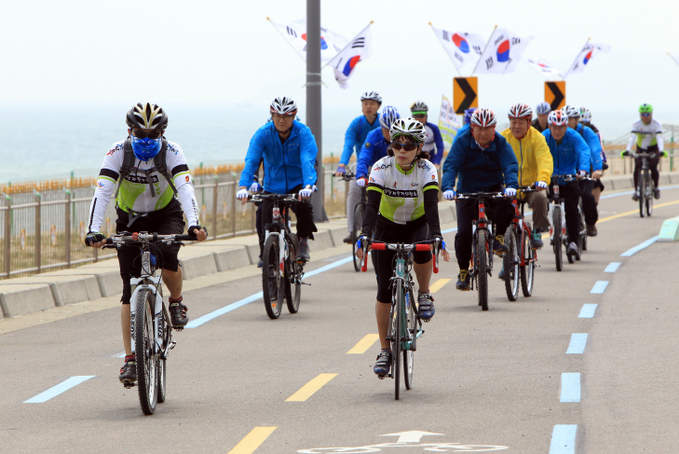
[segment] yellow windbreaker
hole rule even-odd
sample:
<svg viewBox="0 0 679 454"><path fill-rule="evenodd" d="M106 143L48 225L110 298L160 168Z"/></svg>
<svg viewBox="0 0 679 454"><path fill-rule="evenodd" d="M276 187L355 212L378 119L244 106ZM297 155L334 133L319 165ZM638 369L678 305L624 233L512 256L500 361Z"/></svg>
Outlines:
<svg viewBox="0 0 679 454"><path fill-rule="evenodd" d="M538 181L545 181L549 186L553 168L553 159L548 145L543 135L533 127L530 127L525 137L520 140L516 139L512 134L509 128L500 133L508 142L512 148L519 164L518 180L520 186L528 186L533 184Z"/></svg>

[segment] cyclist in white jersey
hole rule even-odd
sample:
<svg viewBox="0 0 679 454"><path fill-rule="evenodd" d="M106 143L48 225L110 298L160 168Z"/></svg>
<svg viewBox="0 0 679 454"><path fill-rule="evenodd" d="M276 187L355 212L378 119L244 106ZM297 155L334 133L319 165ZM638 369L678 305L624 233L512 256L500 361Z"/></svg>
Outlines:
<svg viewBox="0 0 679 454"><path fill-rule="evenodd" d="M426 135L423 124L411 118L395 120L390 129L391 145L388 149L388 155L375 163L370 174L368 190L368 201L360 241L369 242L374 230L374 239L378 241L411 243L432 238L441 238L441 234L437 204L439 187L436 169L429 161L421 157L422 148ZM375 310L381 349L374 366L374 373L383 378L389 372L392 358L387 335L391 297L389 285L395 251L372 251L378 287ZM418 283L418 311L421 319L427 323L433 316L435 311L429 287L432 270L431 266L432 252L413 252L413 267ZM444 249L443 256L447 262L451 257ZM358 256L362 259L363 251L359 249Z"/></svg>
<svg viewBox="0 0 679 454"><path fill-rule="evenodd" d="M653 118L653 107L649 104L643 104L639 107L640 119L633 124L632 131L626 150L620 156L628 156L632 148L635 144L637 153L644 152L651 153L655 153L655 157L650 159L650 164L651 176L655 184L654 195L656 199L660 199L659 178L658 164L661 155L668 156L664 149L664 144L662 136L662 125L658 120ZM639 193L638 180L642 165L642 158L635 158L634 183L635 191L632 197L637 202L639 198Z"/></svg>
<svg viewBox="0 0 679 454"><path fill-rule="evenodd" d="M114 144L106 155L97 182L97 186L91 203L88 230L85 242L88 246L99 247L104 246L105 235L100 232L106 207L115 193L117 213L116 232L144 232L164 234L182 234L185 226L183 215L189 223L188 234L196 236L198 241L204 241L207 237L207 230L200 226L194 188L182 149L175 143L166 141L163 136L168 123L167 115L157 104L136 104L127 114L128 139ZM130 300L131 294L130 277L140 274L139 250L133 246L124 246L117 249L121 277L123 281L121 320L125 353L125 364L121 370L119 378L121 382L136 382L136 361L132 351L130 333ZM177 256L179 245L169 246L161 244L156 246L157 256L161 264L163 281L170 293L169 300L172 325L180 329L188 323L187 308L182 302L182 272ZM130 169L125 168L125 155L132 164ZM159 170L159 166L164 167L165 175ZM157 159L165 155L164 163Z"/></svg>

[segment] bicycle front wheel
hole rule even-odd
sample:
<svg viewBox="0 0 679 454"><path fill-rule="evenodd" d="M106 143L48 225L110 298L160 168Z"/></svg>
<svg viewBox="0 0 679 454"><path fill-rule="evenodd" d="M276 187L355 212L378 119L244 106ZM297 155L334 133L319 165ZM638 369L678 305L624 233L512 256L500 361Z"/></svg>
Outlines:
<svg viewBox="0 0 679 454"><path fill-rule="evenodd" d="M655 185L648 173L646 178L647 182L647 190L645 206L647 216L650 217L653 211L653 207L654 193Z"/></svg>
<svg viewBox="0 0 679 454"><path fill-rule="evenodd" d="M353 260L354 268L356 272L360 272L362 264L360 259L356 256L357 248L356 243L360 234L362 230L362 226L365 212L365 204L360 203L355 206L354 213L354 222L352 228L352 248Z"/></svg>
<svg viewBox="0 0 679 454"><path fill-rule="evenodd" d="M479 304L484 312L488 310L488 248L487 231L483 230L477 230L477 236L476 249L475 253L476 259L476 269L475 271L477 275L478 298Z"/></svg>
<svg viewBox="0 0 679 454"><path fill-rule="evenodd" d="M562 228L561 207L557 205L553 207L553 217L552 221L553 229L553 248L555 256L556 270L561 272L563 268L562 245Z"/></svg>
<svg viewBox="0 0 679 454"><path fill-rule="evenodd" d="M153 321L154 295L152 291L148 289L143 289L138 294L135 304L136 311L135 318L135 354L137 366L137 378L139 399L143 413L147 415L152 415L155 411L157 400L157 372L158 358L155 352L155 346Z"/></svg>
<svg viewBox="0 0 679 454"><path fill-rule="evenodd" d="M503 258L504 278L506 292L507 296L510 301L517 301L519 290L519 271L520 253L518 249L516 235L517 235L515 225L509 225L505 234L505 243L509 249Z"/></svg>
<svg viewBox="0 0 679 454"><path fill-rule="evenodd" d="M397 285L392 295L393 300L392 303L390 315L390 338L392 357L392 377L395 381L395 400L399 400L400 386L401 352L401 339L400 304L401 298L403 298L402 285Z"/></svg>
<svg viewBox="0 0 679 454"><path fill-rule="evenodd" d="M413 375L414 353L416 349L416 344L418 328L418 322L415 310L415 302L412 289L408 289L405 307L406 325L405 339L406 347L403 352L404 383L407 390L412 389Z"/></svg>
<svg viewBox="0 0 679 454"><path fill-rule="evenodd" d="M157 402L162 403L166 401L166 371L167 373L166 359L159 354L157 364L157 383L158 395ZM162 310L159 319L158 317L159 334L163 341L163 345L165 349L169 349L169 343L170 339L167 321L165 317L165 314Z"/></svg>
<svg viewBox="0 0 679 454"><path fill-rule="evenodd" d="M262 272L262 277L263 299L267 315L272 319L276 319L280 316L283 302L283 271L281 270L279 252L278 235L270 235L267 239L264 246L262 254L263 267Z"/></svg>
<svg viewBox="0 0 679 454"><path fill-rule="evenodd" d="M646 171L641 171L639 177L639 209L640 217L645 217L644 208L646 196L647 187L646 175Z"/></svg>
<svg viewBox="0 0 679 454"><path fill-rule="evenodd" d="M527 227L523 236L522 245L522 264L520 268L520 273L522 292L525 297L531 297L534 283L535 256L536 252L532 247L530 239L530 229Z"/></svg>
<svg viewBox="0 0 679 454"><path fill-rule="evenodd" d="M287 306L290 313L297 313L299 309L301 294L301 281L300 276L303 265L296 260L297 250L297 238L295 234L290 234L289 243L288 241L289 253L285 265L284 281L285 283L285 297Z"/></svg>

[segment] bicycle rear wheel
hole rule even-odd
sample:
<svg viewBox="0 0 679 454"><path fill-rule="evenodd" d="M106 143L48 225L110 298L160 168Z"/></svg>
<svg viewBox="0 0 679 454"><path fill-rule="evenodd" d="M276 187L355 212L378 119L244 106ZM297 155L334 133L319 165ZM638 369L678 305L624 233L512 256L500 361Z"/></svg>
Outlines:
<svg viewBox="0 0 679 454"><path fill-rule="evenodd" d="M365 204L360 203L355 206L354 213L354 221L352 229L352 251L354 268L357 273L361 270L362 262L356 255L357 249L356 242L362 230L362 226L365 212Z"/></svg>
<svg viewBox="0 0 679 454"><path fill-rule="evenodd" d="M147 415L152 415L155 411L158 396L157 393L157 373L158 357L154 350L155 348L153 320L154 296L152 291L148 289L143 289L138 294L135 303L136 312L135 317L135 354L137 366L137 378L139 399L143 413Z"/></svg>
<svg viewBox="0 0 679 454"><path fill-rule="evenodd" d="M166 401L166 360L159 353L158 357L157 370L158 370L157 377L157 383L158 395L157 402L162 403ZM158 318L159 332L159 336L163 341L163 345L165 349L169 349L169 343L170 339L167 321L165 317L165 313L161 311L160 317Z"/></svg>
<svg viewBox="0 0 679 454"><path fill-rule="evenodd" d="M519 290L519 274L520 252L517 245L517 232L514 225L510 225L505 233L505 243L508 249L503 258L504 278L505 287L507 296L510 301L517 301Z"/></svg>
<svg viewBox="0 0 679 454"><path fill-rule="evenodd" d="M301 298L301 281L299 277L303 265L296 260L297 252L297 236L294 234L290 234L288 245L289 251L288 257L285 261L285 271L284 276L285 296L286 302L289 312L294 314L298 312Z"/></svg>
<svg viewBox="0 0 679 454"><path fill-rule="evenodd" d="M531 297L534 283L535 255L535 251L532 247L530 239L530 229L528 226L522 241L522 261L523 265L520 266L520 273L522 292L525 297Z"/></svg>
<svg viewBox="0 0 679 454"><path fill-rule="evenodd" d="M263 265L262 274L262 278L263 298L266 311L269 318L276 319L280 316L284 297L283 283L284 279L279 260L279 252L278 235L270 235L267 239L264 246L262 254Z"/></svg>
<svg viewBox="0 0 679 454"><path fill-rule="evenodd" d="M488 311L488 248L487 231L483 230L477 230L477 236L476 249L475 253L476 259L476 267L478 294L479 305L481 306L483 311Z"/></svg>
<svg viewBox="0 0 679 454"><path fill-rule="evenodd" d="M416 349L416 343L418 327L418 322L415 310L415 301L412 289L408 289L406 294L407 296L405 308L406 324L405 341L408 345L408 348L403 351L404 384L407 390L412 389L413 375L414 353Z"/></svg>
<svg viewBox="0 0 679 454"><path fill-rule="evenodd" d="M561 207L557 205L553 207L553 217L552 221L553 229L553 248L555 256L556 270L561 272L563 268L562 245L562 238Z"/></svg>
<svg viewBox="0 0 679 454"><path fill-rule="evenodd" d="M646 172L642 171L639 176L639 207L640 217L645 217L644 208L645 201L646 197L646 187L647 183L646 178Z"/></svg>

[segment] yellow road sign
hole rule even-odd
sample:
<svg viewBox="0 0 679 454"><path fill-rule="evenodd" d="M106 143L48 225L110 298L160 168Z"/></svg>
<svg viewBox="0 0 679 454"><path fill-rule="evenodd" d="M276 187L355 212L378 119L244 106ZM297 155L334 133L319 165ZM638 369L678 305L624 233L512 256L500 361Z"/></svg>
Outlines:
<svg viewBox="0 0 679 454"><path fill-rule="evenodd" d="M469 77L465 78L454 78L453 83L453 105L454 109L457 114L463 114L466 109L472 108L478 108L478 81L477 77Z"/></svg>
<svg viewBox="0 0 679 454"><path fill-rule="evenodd" d="M545 101L550 104L552 110L556 110L562 108L566 103L566 81L555 81L553 82L545 82Z"/></svg>

